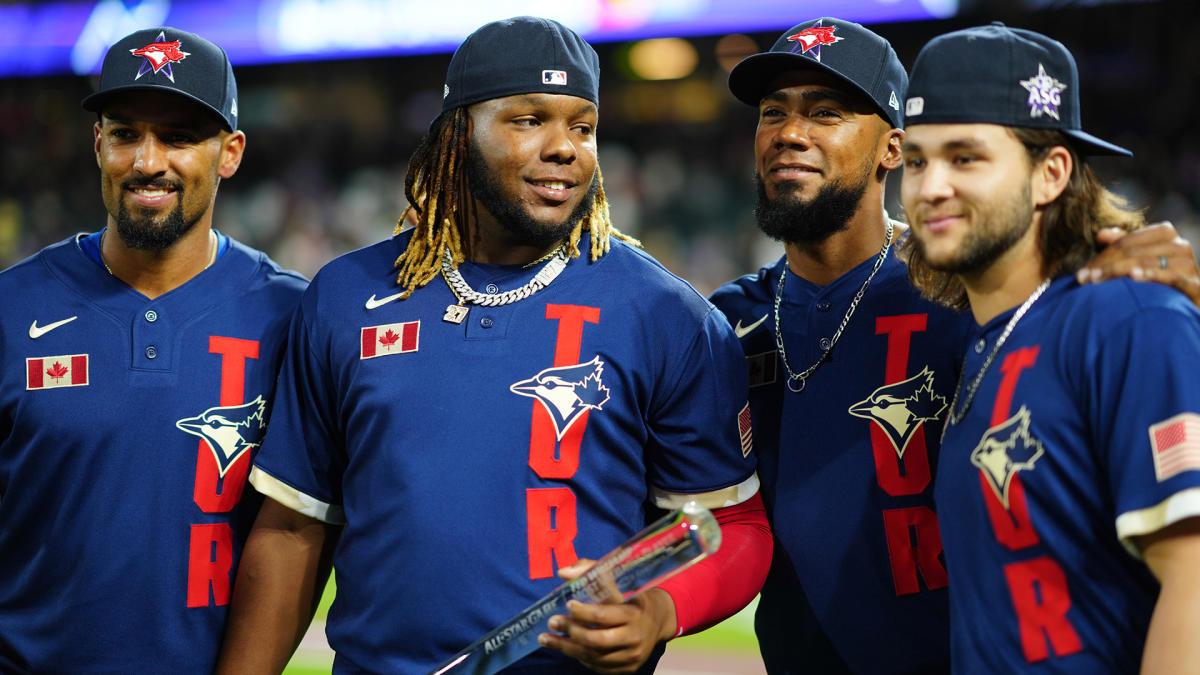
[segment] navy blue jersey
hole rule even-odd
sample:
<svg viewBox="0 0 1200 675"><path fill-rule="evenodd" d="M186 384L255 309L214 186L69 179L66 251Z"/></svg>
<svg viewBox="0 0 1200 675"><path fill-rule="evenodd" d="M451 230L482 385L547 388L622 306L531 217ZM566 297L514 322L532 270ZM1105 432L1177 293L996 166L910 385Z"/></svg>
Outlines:
<svg viewBox="0 0 1200 675"><path fill-rule="evenodd" d="M243 492L254 449L261 441L289 321L305 285L303 277L282 271L262 253L233 242L210 268L174 290L151 301L108 273L81 250L81 236L65 240L0 273L0 581L0 672L210 673L216 661L238 556L259 502Z"/></svg>
<svg viewBox="0 0 1200 675"><path fill-rule="evenodd" d="M1056 280L1019 322L987 371L964 421L947 429L935 488L951 576L952 662L958 672L1136 673L1159 586L1130 543L1131 537L1151 533L1184 518L1200 515L1200 392L1194 368L1200 361L1200 315L1184 296L1163 286L1121 280L1079 287L1072 277ZM973 379L1013 313L1009 311L980 327L964 364L965 380Z"/></svg>
<svg viewBox="0 0 1200 675"><path fill-rule="evenodd" d="M447 306L457 301L440 277L403 300L382 301L397 294L393 264L411 236L407 233L331 261L315 278L294 321L272 426L250 479L261 492L316 519L345 524L334 560L338 592L326 625L337 671L424 673L558 586L556 570L582 557L598 558L644 527L649 505L670 508L695 495L712 508L742 502L757 491L755 462L750 445L744 361L727 320L695 291L642 252L619 241L597 263L574 258L552 284L528 298L498 307L472 306L462 325L443 321ZM494 293L521 287L541 268L464 263L459 270L474 289ZM583 667L550 650L540 650L520 665L573 673Z"/></svg>
<svg viewBox="0 0 1200 675"><path fill-rule="evenodd" d="M814 285L786 269L786 258L718 289L711 298L735 326L749 366L752 415L764 498L776 537L776 553L756 617L756 632L769 672L892 673L945 671L949 662L946 576L930 484L938 454L938 439L970 318L923 300L908 281L905 264L893 255L881 267L830 355L798 394L788 390L786 372L777 353L773 305L780 274L787 270L781 317L784 345L793 372L802 372L818 359L874 265L872 257L827 286Z"/></svg>

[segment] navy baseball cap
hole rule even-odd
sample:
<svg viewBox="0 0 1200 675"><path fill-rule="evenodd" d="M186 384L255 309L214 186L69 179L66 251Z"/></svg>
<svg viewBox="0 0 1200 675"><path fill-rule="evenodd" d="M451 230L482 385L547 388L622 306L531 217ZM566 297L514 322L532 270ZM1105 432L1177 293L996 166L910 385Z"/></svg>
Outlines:
<svg viewBox="0 0 1200 675"><path fill-rule="evenodd" d="M442 112L486 100L527 93L546 93L570 95L586 99L598 105L599 59L594 49L576 33L554 20L529 16L521 16L486 24L469 35L452 56L444 84Z"/></svg>
<svg viewBox="0 0 1200 675"><path fill-rule="evenodd" d="M110 47L103 61L99 90L82 100L83 109L99 112L112 95L127 91L154 90L171 92L195 101L218 115L228 131L237 130L237 88L231 65L225 53L219 46L192 33L168 27L161 27L137 31L123 38Z"/></svg>
<svg viewBox="0 0 1200 675"><path fill-rule="evenodd" d="M770 83L780 74L788 71L809 69L830 73L868 97L882 116L898 129L902 124L900 106L907 84L907 75L893 48L885 39L856 23L828 17L824 17L794 26L779 37L769 51L752 55L739 62L730 72L728 83L731 93L740 100L755 107L769 91Z"/></svg>
<svg viewBox="0 0 1200 675"><path fill-rule="evenodd" d="M905 107L905 120L908 125L928 123L986 123L1006 126L1050 129L1060 131L1076 142L1076 150L1085 155L1133 155L1130 151L1086 133L1081 129L1078 74L1074 59L1068 50L1056 40L1032 31L1007 27L998 23L956 31L935 38L922 49L913 66Z"/></svg>

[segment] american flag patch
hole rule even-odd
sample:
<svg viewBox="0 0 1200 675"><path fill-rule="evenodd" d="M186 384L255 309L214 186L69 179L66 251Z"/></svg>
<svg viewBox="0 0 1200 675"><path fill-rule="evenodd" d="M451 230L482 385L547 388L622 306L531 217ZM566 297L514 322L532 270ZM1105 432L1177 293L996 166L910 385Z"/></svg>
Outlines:
<svg viewBox="0 0 1200 675"><path fill-rule="evenodd" d="M361 328L361 346L360 359L366 359L396 354L414 352L418 350L419 342L419 321L394 323Z"/></svg>
<svg viewBox="0 0 1200 675"><path fill-rule="evenodd" d="M549 84L565 86L567 83L567 72L560 70L542 70L542 80L543 84Z"/></svg>
<svg viewBox="0 0 1200 675"><path fill-rule="evenodd" d="M1149 433L1156 477L1160 483L1179 473L1190 470L1200 470L1200 415L1193 413L1182 413L1150 427Z"/></svg>
<svg viewBox="0 0 1200 675"><path fill-rule="evenodd" d="M83 354L70 355L50 356L26 359L27 383L27 390L35 390L64 387L87 386L89 382L88 369L88 354Z"/></svg>
<svg viewBox="0 0 1200 675"><path fill-rule="evenodd" d="M738 415L738 427L742 451L744 457L748 455L751 450L753 445L752 436L751 413L747 402Z"/></svg>

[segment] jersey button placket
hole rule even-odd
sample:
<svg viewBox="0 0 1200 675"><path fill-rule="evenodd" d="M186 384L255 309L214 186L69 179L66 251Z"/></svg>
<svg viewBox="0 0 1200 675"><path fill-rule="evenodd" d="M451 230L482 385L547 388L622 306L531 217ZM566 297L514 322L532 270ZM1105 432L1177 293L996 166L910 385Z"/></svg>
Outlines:
<svg viewBox="0 0 1200 675"><path fill-rule="evenodd" d="M167 314L156 308L144 308L132 317L133 359L135 367L146 370L169 370L170 361L164 348L169 344L170 326Z"/></svg>

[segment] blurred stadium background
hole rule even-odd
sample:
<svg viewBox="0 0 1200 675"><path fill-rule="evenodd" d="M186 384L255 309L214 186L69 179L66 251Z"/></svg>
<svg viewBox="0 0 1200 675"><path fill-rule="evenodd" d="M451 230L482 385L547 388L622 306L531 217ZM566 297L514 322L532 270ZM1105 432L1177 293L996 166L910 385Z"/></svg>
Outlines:
<svg viewBox="0 0 1200 675"><path fill-rule="evenodd" d="M0 269L51 243L105 224L92 148L92 117L78 103L92 89L104 50L118 37L145 26L170 25L199 33L227 48L239 81L241 126L248 136L247 154L238 175L222 184L214 223L222 231L266 251L282 264L310 276L331 257L389 236L405 205L402 187L408 156L437 110L449 52L468 32L486 21L524 13L556 17L595 44L602 62L600 156L615 222L705 295L721 283L778 257L781 248L758 234L753 222L752 143L756 113L732 98L725 86L728 69L744 56L768 47L781 31L804 20L830 14L866 24L890 40L907 66L928 39L949 30L996 20L1049 34L1069 46L1080 65L1084 129L1134 150L1133 160L1105 159L1094 162L1099 174L1156 220L1169 219L1194 243L1200 243L1200 135L1194 122L1200 90L1200 11L1193 0L837 0L573 0L567 3L538 0L115 0L33 3L0 1ZM761 673L748 612L711 631L672 645L664 672ZM289 672L328 672L329 653L313 635ZM894 183L889 190L889 211L900 216ZM703 654L701 662L670 663L691 653Z"/></svg>

